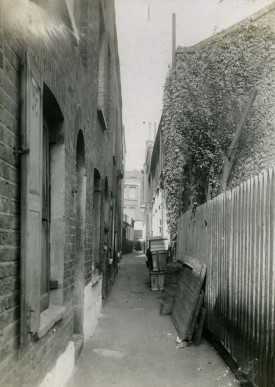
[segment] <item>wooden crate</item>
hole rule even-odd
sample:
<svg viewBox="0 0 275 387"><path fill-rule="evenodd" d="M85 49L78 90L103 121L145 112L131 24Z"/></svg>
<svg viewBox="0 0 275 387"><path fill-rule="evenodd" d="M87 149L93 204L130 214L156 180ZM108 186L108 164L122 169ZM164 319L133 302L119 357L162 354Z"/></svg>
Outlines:
<svg viewBox="0 0 275 387"><path fill-rule="evenodd" d="M152 257L153 271L164 271L166 270L167 262L167 251L159 251L155 252L152 252Z"/></svg>
<svg viewBox="0 0 275 387"><path fill-rule="evenodd" d="M149 239L149 244L151 252L156 251L167 251L168 249L168 240L164 238L156 237Z"/></svg>
<svg viewBox="0 0 275 387"><path fill-rule="evenodd" d="M163 290L164 286L165 274L165 272L164 272L158 275L158 282L159 290Z"/></svg>
<svg viewBox="0 0 275 387"><path fill-rule="evenodd" d="M159 290L163 290L164 283L165 273L164 271L158 272L150 271L150 277L151 289L152 291Z"/></svg>

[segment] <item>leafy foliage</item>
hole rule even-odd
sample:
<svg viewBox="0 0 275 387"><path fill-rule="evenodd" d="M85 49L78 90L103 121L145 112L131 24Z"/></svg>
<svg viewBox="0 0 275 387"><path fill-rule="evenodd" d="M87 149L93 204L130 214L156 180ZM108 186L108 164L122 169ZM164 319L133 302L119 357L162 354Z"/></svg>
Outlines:
<svg viewBox="0 0 275 387"><path fill-rule="evenodd" d="M177 54L176 66L168 74L164 88L162 129L163 135L164 163L164 188L166 192L168 223L172 240L176 239L176 225L179 214L190 206L196 206L206 201L208 188L210 184L212 197L218 195L223 164L223 156L227 151L231 142L252 88L256 88L258 93L240 140L239 156L230 178L229 187L233 186L257 172L273 160L274 156L270 154L264 162L259 161L264 147L257 149L259 140L274 137L271 131L275 103L274 81L275 35L271 28L262 21L256 23L249 21L226 34L222 33L190 49L180 49Z"/></svg>

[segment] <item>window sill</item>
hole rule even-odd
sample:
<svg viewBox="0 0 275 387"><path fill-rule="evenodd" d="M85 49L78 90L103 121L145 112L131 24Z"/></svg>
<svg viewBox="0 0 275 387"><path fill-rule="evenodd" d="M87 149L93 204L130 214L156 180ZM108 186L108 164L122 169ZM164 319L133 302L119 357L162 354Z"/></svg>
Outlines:
<svg viewBox="0 0 275 387"><path fill-rule="evenodd" d="M98 119L104 131L107 131L107 122L103 111L100 107L99 109L98 107L97 112Z"/></svg>
<svg viewBox="0 0 275 387"><path fill-rule="evenodd" d="M37 333L37 338L41 338L59 321L63 318L65 314L66 308L62 306L50 306L50 307L43 311L40 315L40 327Z"/></svg>

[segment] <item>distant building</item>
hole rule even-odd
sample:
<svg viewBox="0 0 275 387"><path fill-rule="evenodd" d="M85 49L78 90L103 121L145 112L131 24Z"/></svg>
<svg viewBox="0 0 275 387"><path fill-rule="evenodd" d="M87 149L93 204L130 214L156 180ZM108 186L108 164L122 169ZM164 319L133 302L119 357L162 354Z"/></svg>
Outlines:
<svg viewBox="0 0 275 387"><path fill-rule="evenodd" d="M141 206L143 210L143 233L145 245L147 245L147 243L150 237L151 233L150 209L150 200L149 179L151 159L154 143L151 139L146 142L146 148L144 168L142 172L143 174L143 185L142 183L143 191L143 201Z"/></svg>
<svg viewBox="0 0 275 387"><path fill-rule="evenodd" d="M147 246L149 238L158 236L164 238L169 238L169 234L166 217L166 212L165 197L162 184L163 152L162 149L162 136L161 131L162 121L161 119L154 141L148 140L146 144L146 150L142 184L143 190L142 196L143 200L141 207L143 210L143 229L145 245Z"/></svg>
<svg viewBox="0 0 275 387"><path fill-rule="evenodd" d="M134 220L127 215L124 215L123 225L122 242L122 254L126 254L132 252L134 247Z"/></svg>
<svg viewBox="0 0 275 387"><path fill-rule="evenodd" d="M143 215L141 209L141 204L143 200L142 193L142 188L143 176L141 171L136 170L132 171L125 171L124 188L124 214L128 216L134 220L135 224L134 229L135 229L134 238L137 239L143 239L143 234L142 230L143 226Z"/></svg>

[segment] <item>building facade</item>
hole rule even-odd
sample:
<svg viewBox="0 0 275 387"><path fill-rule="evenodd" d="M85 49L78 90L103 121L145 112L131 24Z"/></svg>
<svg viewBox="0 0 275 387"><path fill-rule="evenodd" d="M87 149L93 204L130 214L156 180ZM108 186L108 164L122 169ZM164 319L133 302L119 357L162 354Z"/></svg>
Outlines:
<svg viewBox="0 0 275 387"><path fill-rule="evenodd" d="M141 204L143 200L142 195L143 190L142 189L142 172L135 170L133 171L125 171L124 188L124 214L130 217L136 222L134 227L135 231L135 239L143 239L142 222L143 217L141 209Z"/></svg>
<svg viewBox="0 0 275 387"><path fill-rule="evenodd" d="M146 144L146 152L143 173L143 198L144 200L142 204L143 211L143 226L145 238L144 237L145 247L148 247L148 242L150 238L155 237L167 238L169 241L169 233L167 225L165 195L163 188L163 180L162 176L163 164L163 159L162 128L162 121L161 119L154 141L148 140Z"/></svg>
<svg viewBox="0 0 275 387"><path fill-rule="evenodd" d="M123 227L122 244L122 254L127 254L132 252L134 247L134 223L135 223L133 219L126 215L124 215Z"/></svg>
<svg viewBox="0 0 275 387"><path fill-rule="evenodd" d="M70 376L78 350L92 332L100 312L102 295L107 297L117 270L117 252L121 250L122 227L123 156L125 152L123 138L121 89L115 19L114 0L84 0L80 2L65 0L16 0L12 2L0 0L0 209L1 213L0 230L0 323L1 337L0 386L62 386ZM66 365L66 373L60 372Z"/></svg>

